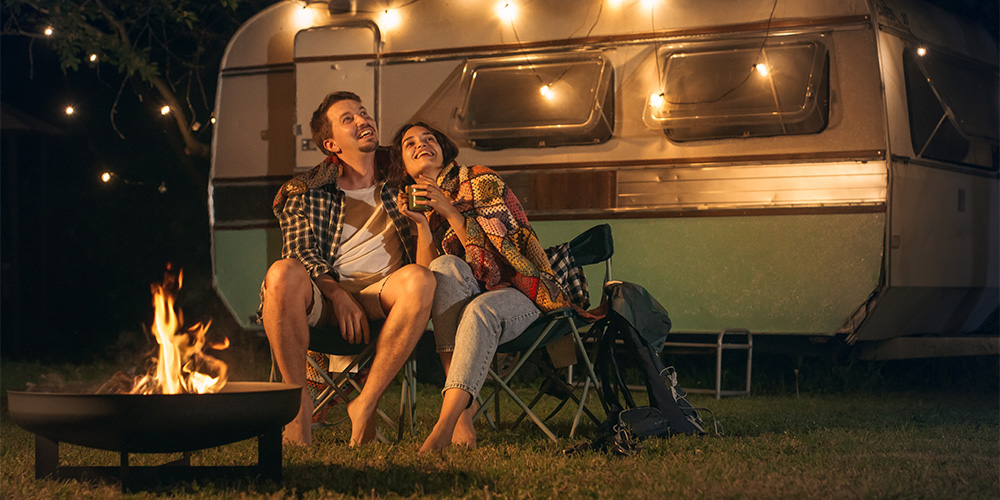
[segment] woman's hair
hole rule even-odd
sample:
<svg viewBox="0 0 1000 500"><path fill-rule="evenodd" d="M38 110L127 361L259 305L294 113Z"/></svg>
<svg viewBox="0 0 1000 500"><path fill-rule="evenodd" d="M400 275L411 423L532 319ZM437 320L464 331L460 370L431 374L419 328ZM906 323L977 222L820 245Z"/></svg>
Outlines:
<svg viewBox="0 0 1000 500"><path fill-rule="evenodd" d="M414 127L424 127L433 134L442 150L443 166L446 166L456 159L459 151L457 145L445 134L423 122L413 122L404 125L397 130L390 145L390 167L386 175L387 183L392 186L401 187L412 182L409 178L403 162L402 141L407 131Z"/></svg>

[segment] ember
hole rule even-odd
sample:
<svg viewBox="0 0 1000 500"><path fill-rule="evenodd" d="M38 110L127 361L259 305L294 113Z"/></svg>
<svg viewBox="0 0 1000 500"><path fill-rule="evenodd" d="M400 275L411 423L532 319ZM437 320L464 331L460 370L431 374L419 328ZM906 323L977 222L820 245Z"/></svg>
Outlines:
<svg viewBox="0 0 1000 500"><path fill-rule="evenodd" d="M196 323L183 332L183 313L175 304L175 299L182 286L183 272L173 273L168 262L163 282L151 284L154 307L154 319L151 331L159 345L158 354L149 361L154 364L145 375L135 377L119 372L99 389L98 393L161 394L198 393L216 393L226 385L228 368L225 363L203 352L205 346L218 350L226 349L229 344L228 337L220 344L208 344L205 335L211 323Z"/></svg>

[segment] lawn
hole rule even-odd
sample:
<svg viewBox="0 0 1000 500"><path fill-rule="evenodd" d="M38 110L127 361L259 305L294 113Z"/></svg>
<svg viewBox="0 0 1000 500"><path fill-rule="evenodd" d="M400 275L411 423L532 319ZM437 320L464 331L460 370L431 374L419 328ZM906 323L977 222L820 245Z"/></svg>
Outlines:
<svg viewBox="0 0 1000 500"><path fill-rule="evenodd" d="M806 383L797 397L794 390L768 389L763 375L761 395L717 401L701 394L690 397L696 406L710 407L726 430L722 437L676 437L646 440L638 456L624 458L587 450L566 456L562 450L588 441L595 426L584 427L582 438L551 443L531 425L493 430L482 424L477 449L454 449L440 455L416 456L415 451L433 423L440 397L436 385L419 385L417 431L394 444L373 444L354 451L346 446L350 424L340 423L318 431L312 448L284 447L282 483L246 479L176 483L123 495L118 485L35 479L33 435L11 424L7 410L6 391L41 379L98 380L108 375L101 366L47 365L4 361L1 366L4 392L0 428L2 455L0 462L0 496L13 499L76 498L411 498L810 498L997 498L1000 493L1000 404L994 383L978 388L927 387L917 390L885 390L887 383L857 391L816 389ZM256 462L256 442L251 440L193 453L192 465L250 465ZM61 464L118 466L118 454L62 444ZM133 465L155 465L180 455L133 455ZM566 434L572 414L566 409L555 418L555 432ZM391 388L383 408L397 408L399 394ZM344 416L342 407L333 407L327 421L334 424ZM504 406L502 420L510 426L513 404ZM995 359L985 363L995 371ZM880 379L866 370L865 377Z"/></svg>

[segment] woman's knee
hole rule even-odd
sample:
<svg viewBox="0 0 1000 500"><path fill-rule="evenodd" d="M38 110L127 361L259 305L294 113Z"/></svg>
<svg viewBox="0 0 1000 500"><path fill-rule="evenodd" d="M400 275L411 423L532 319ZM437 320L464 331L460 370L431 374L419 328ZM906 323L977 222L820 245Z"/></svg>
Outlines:
<svg viewBox="0 0 1000 500"><path fill-rule="evenodd" d="M429 268L431 271L451 276L461 276L461 272L462 266L468 266L468 264L461 258L454 255L446 254L436 258L430 263Z"/></svg>

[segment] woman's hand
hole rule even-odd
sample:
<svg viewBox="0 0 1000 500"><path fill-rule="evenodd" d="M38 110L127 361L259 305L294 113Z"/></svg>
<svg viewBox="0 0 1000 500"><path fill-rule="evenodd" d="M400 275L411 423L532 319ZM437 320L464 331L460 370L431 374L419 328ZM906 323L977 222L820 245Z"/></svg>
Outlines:
<svg viewBox="0 0 1000 500"><path fill-rule="evenodd" d="M428 200L424 203L429 206L441 216L449 221L453 227L457 221L464 221L464 217L459 210L454 207L451 199L447 197L434 180L426 176L422 175L416 180L417 192L417 196L425 196Z"/></svg>
<svg viewBox="0 0 1000 500"><path fill-rule="evenodd" d="M423 225L429 225L425 212L410 211L408 207L408 201L406 192L403 190L398 193L397 200L397 210L413 221L419 228Z"/></svg>
<svg viewBox="0 0 1000 500"><path fill-rule="evenodd" d="M417 193L422 196L426 196L428 200L425 204L431 207L442 217L447 220L450 226L464 247L467 243L466 224L465 216L453 205L453 201L447 197L434 180L426 176L422 175L416 181L419 190L422 190L424 194Z"/></svg>

